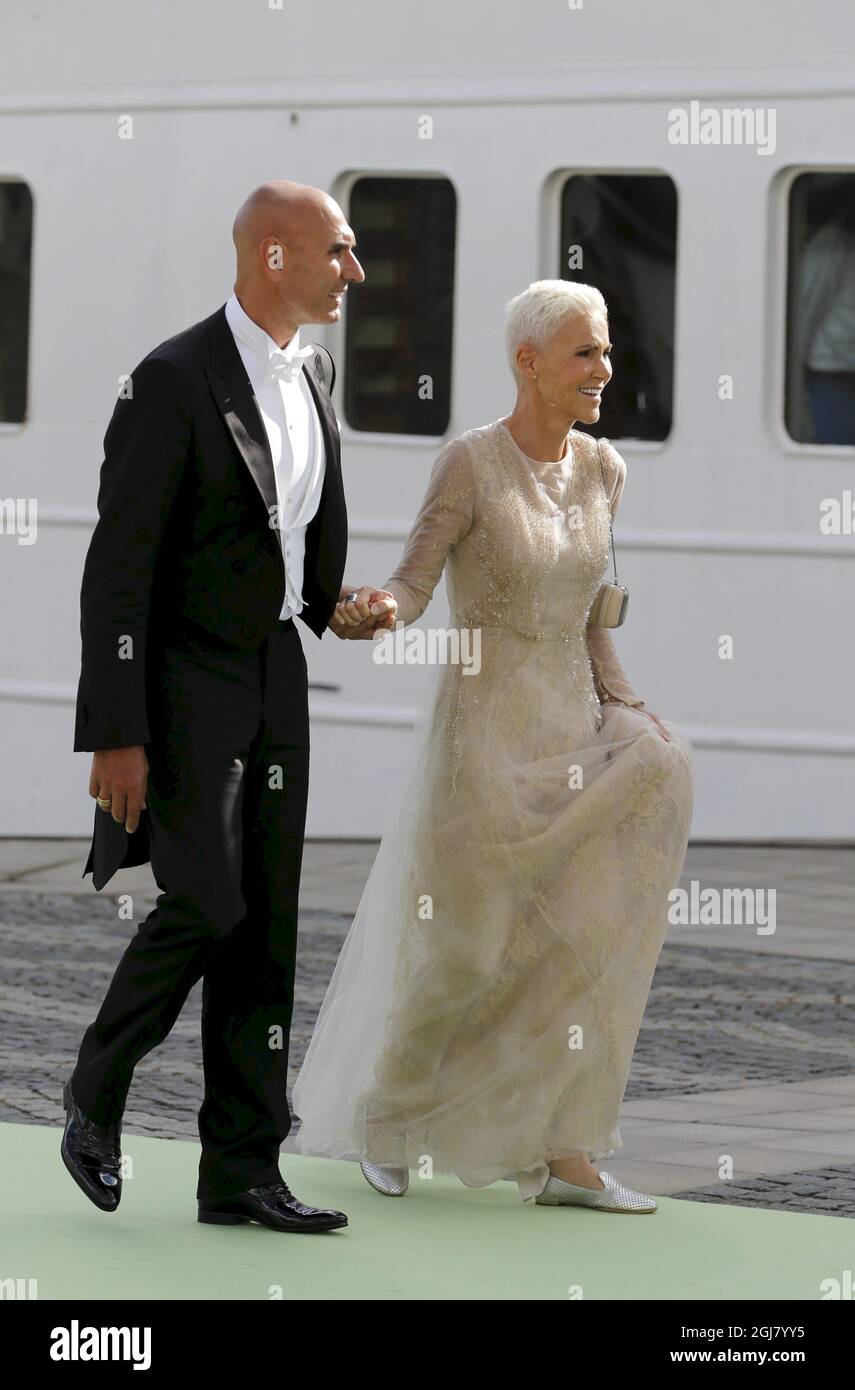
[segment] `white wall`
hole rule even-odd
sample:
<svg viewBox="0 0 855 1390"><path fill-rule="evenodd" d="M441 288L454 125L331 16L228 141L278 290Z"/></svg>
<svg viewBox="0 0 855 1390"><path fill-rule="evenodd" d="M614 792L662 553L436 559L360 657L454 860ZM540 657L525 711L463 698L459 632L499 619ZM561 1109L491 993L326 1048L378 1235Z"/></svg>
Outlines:
<svg viewBox="0 0 855 1390"><path fill-rule="evenodd" d="M14 52L0 40L4 77L20 85L0 99L0 176L23 176L35 194L35 225L29 421L0 432L1 495L39 498L39 540L28 548L0 536L2 784L0 835L89 833L88 756L70 752L79 657L79 582L94 509L103 435L121 376L160 340L211 312L228 297L233 280L230 226L237 205L258 181L281 175L339 190L352 172L436 172L453 179L459 199L452 420L448 437L509 412L514 401L501 341L502 304L532 279L555 273L558 218L554 174L574 169L668 171L677 183L680 206L675 424L664 446L618 443L630 469L615 538L633 609L617 641L626 670L652 708L681 724L695 741L699 780L694 837L851 836L853 655L843 629L851 590L852 538L822 538L818 526L820 500L852 486L855 450L793 445L781 429L784 196L793 169L851 162L855 101L837 58L855 24L839 5L655 5L612 2L573 13L551 4L527 5L525 25L485 4L413 6L342 7L331 24L309 7L288 7L289 17L257 7L164 6L155 25L150 7L89 6L92 23L51 14L51 37L41 35L29 6L7 4L4 23L16 36ZM423 672L373 666L371 645L317 640L300 624L312 679L342 686L314 700L310 834L363 836L379 833L395 801L396 769ZM440 441L361 436L344 427L344 468L352 530L347 578L380 584L392 572ZM733 147L675 148L665 139L667 109L678 102L726 103L737 87L741 104L775 104L778 147L771 158ZM343 331L308 333L327 344L343 369ZM417 116L427 108L435 119L434 141L417 139ZM735 400L722 404L715 388L721 372L735 376ZM721 632L735 636L736 660L723 664L716 654ZM116 139L117 115L135 113L135 140ZM424 621L443 626L447 617L440 590ZM38 80L22 85L27 56L39 56Z"/></svg>

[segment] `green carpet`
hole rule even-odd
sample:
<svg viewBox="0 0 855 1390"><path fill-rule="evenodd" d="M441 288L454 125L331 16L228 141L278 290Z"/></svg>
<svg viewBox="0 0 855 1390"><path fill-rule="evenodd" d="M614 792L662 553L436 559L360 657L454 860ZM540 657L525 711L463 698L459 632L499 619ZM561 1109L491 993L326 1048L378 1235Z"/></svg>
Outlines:
<svg viewBox="0 0 855 1390"><path fill-rule="evenodd" d="M348 1229L321 1235L282 1235L254 1225L223 1228L196 1223L197 1144L123 1135L133 1168L116 1215L100 1214L78 1189L59 1158L60 1128L6 1124L2 1128L2 1279L37 1279L38 1299L407 1299L496 1300L637 1299L821 1299L821 1282L854 1267L855 1223L848 1219L663 1199L653 1215L625 1215L523 1205L513 1183L468 1190L453 1178L413 1179L404 1199L383 1198L367 1186L356 1164L283 1154L281 1169L298 1197L312 1204L342 1208L351 1219Z"/></svg>

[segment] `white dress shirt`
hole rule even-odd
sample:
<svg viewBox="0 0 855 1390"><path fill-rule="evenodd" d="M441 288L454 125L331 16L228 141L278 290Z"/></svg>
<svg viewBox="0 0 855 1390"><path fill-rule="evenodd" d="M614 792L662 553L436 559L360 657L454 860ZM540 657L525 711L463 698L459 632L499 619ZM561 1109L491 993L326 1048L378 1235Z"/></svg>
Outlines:
<svg viewBox="0 0 855 1390"><path fill-rule="evenodd" d="M299 328L283 349L248 316L233 292L225 307L225 314L259 406L273 461L278 511L278 521L286 578L286 591L280 616L283 620L298 614L306 603L302 596L306 529L319 508L325 473L324 445L319 415L301 366L315 352L312 347L301 348Z"/></svg>

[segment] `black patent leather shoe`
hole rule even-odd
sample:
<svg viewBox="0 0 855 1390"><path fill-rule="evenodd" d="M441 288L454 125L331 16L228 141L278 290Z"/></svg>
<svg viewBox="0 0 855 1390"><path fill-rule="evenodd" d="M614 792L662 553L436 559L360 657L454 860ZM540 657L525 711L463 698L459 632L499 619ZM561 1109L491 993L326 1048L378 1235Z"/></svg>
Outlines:
<svg viewBox="0 0 855 1390"><path fill-rule="evenodd" d="M349 1220L344 1213L331 1209L319 1209L304 1204L295 1197L285 1183L281 1181L257 1186L225 1199L214 1200L198 1199L198 1222L222 1225L236 1225L254 1221L273 1230L285 1232L323 1232L346 1226Z"/></svg>
<svg viewBox="0 0 855 1390"><path fill-rule="evenodd" d="M86 1196L102 1211L114 1212L119 1205L122 1190L120 1136L120 1123L95 1124L78 1106L71 1092L69 1080L63 1086L63 1101L66 1111L66 1123L61 1145L61 1156L69 1172Z"/></svg>

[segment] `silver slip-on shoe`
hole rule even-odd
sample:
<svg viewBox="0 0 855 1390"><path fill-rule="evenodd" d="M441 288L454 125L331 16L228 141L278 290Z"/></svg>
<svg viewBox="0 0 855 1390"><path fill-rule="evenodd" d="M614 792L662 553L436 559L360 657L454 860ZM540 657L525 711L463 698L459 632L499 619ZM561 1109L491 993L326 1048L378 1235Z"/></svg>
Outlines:
<svg viewBox="0 0 855 1390"><path fill-rule="evenodd" d="M657 1201L652 1197L627 1188L606 1171L600 1171L599 1176L604 1184L603 1189L592 1189L572 1184L551 1175L542 1193L535 1197L535 1204L556 1206L563 1205L579 1206L609 1212L645 1213L657 1211Z"/></svg>
<svg viewBox="0 0 855 1390"><path fill-rule="evenodd" d="M392 1196L403 1196L407 1191L409 1184L409 1171L405 1168L384 1167L366 1162L361 1162L360 1167L365 1178L374 1189L383 1195Z"/></svg>

